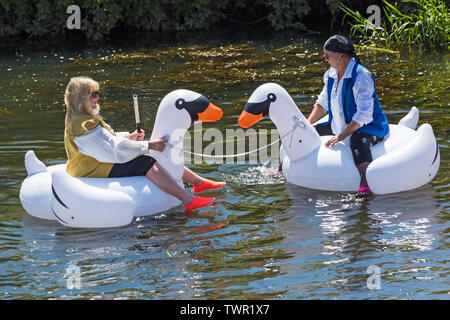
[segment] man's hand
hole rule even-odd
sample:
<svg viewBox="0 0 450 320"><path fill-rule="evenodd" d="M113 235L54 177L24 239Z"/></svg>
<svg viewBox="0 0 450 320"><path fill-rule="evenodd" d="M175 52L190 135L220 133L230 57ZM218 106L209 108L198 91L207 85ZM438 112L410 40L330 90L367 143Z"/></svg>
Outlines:
<svg viewBox="0 0 450 320"><path fill-rule="evenodd" d="M350 136L354 132L360 128L360 126L356 121L352 120L343 131L339 134L332 137L332 138L325 142L325 146L328 147L332 147L335 145L339 142L344 140L347 136Z"/></svg>
<svg viewBox="0 0 450 320"><path fill-rule="evenodd" d="M325 142L325 146L328 147L332 147L338 143L339 142L343 140L341 137L340 133L339 135L336 135L331 138L327 141Z"/></svg>
<svg viewBox="0 0 450 320"><path fill-rule="evenodd" d="M324 107L319 104L315 104L311 113L308 117L308 121L312 124L318 120L324 113Z"/></svg>

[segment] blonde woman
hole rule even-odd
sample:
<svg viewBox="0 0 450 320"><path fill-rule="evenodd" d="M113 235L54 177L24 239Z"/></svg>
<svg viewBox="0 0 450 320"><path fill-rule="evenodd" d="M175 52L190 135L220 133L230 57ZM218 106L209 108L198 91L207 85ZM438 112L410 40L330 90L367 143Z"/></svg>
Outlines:
<svg viewBox="0 0 450 320"><path fill-rule="evenodd" d="M146 132L114 132L112 128L104 122L100 115L99 94L99 83L88 77L75 77L70 80L65 92L65 98L66 112L64 142L68 159L66 171L73 177L108 177L145 176L163 191L174 196L183 202L187 211L193 210L210 205L215 199L195 196L180 186L173 178L153 157L146 155L150 150L163 151L167 142L164 138L151 141L142 141ZM216 189L222 187L226 182L216 182L201 177L185 167L183 175L183 181L194 185L194 192L199 192L210 189Z"/></svg>

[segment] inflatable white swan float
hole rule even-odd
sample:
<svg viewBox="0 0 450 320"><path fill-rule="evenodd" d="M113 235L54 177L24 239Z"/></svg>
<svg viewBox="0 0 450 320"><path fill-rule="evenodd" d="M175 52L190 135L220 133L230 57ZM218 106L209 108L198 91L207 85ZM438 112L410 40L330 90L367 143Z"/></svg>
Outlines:
<svg viewBox="0 0 450 320"><path fill-rule="evenodd" d="M257 88L250 97L238 121L240 126L246 128L251 126L263 118L270 118L278 129L282 143L280 150L280 161L282 161L283 174L288 182L296 185L313 189L335 191L357 191L360 183L360 175L355 165L349 145L349 138L330 148L323 146L330 136L319 136L315 129L304 116L286 90L278 84L268 83ZM390 125L390 132L384 140L371 148L373 160L368 167L366 175L369 186L374 194L385 194L399 192L417 188L429 182L435 177L440 165L440 152L431 125L423 124L415 131L419 117L418 109L414 107L397 125ZM318 123L326 121L322 118Z"/></svg>
<svg viewBox="0 0 450 320"><path fill-rule="evenodd" d="M135 216L142 216L151 215L166 211L181 204L180 200L162 191L144 176L116 178L73 178L65 172L66 164L62 164L46 167L36 156L33 151L28 151L25 156L25 165L28 175L21 185L20 194L20 200L26 212L31 215L43 219L56 220L65 226L83 228L94 228L115 227L129 224ZM183 140L186 132L194 121L216 121L220 119L223 113L221 109L211 104L207 98L195 92L181 89L173 91L165 96L159 106L150 140L166 137L172 148L167 148L162 152L150 151L149 155L153 157L183 186L181 178L184 170Z"/></svg>

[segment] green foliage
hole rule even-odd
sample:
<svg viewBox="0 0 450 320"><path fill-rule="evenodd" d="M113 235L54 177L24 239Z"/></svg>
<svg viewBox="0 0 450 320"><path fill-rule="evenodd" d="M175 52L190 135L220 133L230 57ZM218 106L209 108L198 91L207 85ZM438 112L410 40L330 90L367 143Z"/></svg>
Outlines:
<svg viewBox="0 0 450 320"><path fill-rule="evenodd" d="M123 30L127 32L144 31L158 32L208 29L212 26L228 25L235 22L250 25L255 22L264 22L274 30L290 29L299 30L307 30L302 20L311 13L311 6L316 0L167 0L83 0L76 1L67 0L0 0L0 38L7 38L19 36L34 38L55 38L67 36L71 31L66 26L66 21L69 16L66 12L67 7L76 3L81 9L81 32L86 38L95 40L107 37L117 30ZM334 17L340 0L321 0L323 9Z"/></svg>
<svg viewBox="0 0 450 320"><path fill-rule="evenodd" d="M357 11L354 11L343 5L341 7L342 11L349 17L353 19L351 26L351 33L361 35L365 39L373 43L386 45L388 47L393 47L410 46L416 45L420 47L424 46L429 48L438 47L450 47L450 23L449 8L447 8L445 2L441 0L404 0L401 7L397 2L392 4L385 0L383 0L384 8L384 15L382 14L381 26L378 28Z"/></svg>
<svg viewBox="0 0 450 320"><path fill-rule="evenodd" d="M277 30L288 28L305 29L305 26L297 18L307 15L310 11L310 7L307 0L286 0L282 1L276 0L267 0L267 4L272 10L268 17L269 21L276 31Z"/></svg>

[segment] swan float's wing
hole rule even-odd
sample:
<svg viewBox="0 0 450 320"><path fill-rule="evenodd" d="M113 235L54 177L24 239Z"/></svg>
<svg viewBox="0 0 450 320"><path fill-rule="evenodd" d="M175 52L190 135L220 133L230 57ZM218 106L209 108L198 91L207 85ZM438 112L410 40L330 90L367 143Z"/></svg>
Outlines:
<svg viewBox="0 0 450 320"><path fill-rule="evenodd" d="M412 107L408 114L401 119L398 124L398 125L408 127L414 130L418 127L417 126L419 118L419 111L416 107Z"/></svg>

